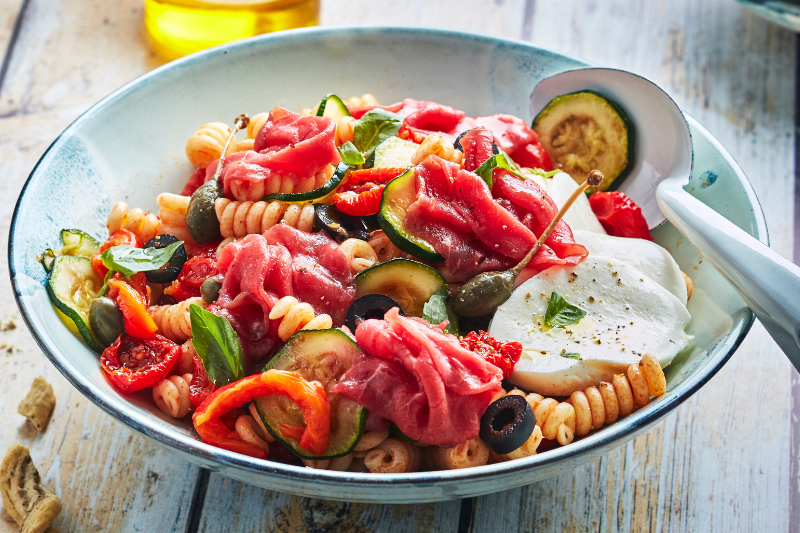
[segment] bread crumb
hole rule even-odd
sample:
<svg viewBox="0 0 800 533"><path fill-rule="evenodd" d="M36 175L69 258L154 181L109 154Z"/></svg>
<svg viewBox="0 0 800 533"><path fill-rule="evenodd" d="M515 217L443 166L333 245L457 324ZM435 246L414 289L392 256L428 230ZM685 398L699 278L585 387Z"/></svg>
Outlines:
<svg viewBox="0 0 800 533"><path fill-rule="evenodd" d="M56 401L55 395L52 386L41 376L35 378L27 395L20 403L18 407L18 413L24 416L30 420L40 433L45 430L55 405Z"/></svg>
<svg viewBox="0 0 800 533"><path fill-rule="evenodd" d="M62 509L61 500L42 486L39 473L32 461L28 448L18 444L14 444L7 451L0 466L0 492L5 507L8 513L21 528L22 533L44 533L60 513Z"/></svg>

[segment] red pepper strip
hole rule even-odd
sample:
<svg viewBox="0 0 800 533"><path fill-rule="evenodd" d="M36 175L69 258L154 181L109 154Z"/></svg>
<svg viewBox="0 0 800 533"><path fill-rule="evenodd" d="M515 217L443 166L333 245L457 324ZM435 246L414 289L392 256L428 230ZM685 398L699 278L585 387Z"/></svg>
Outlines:
<svg viewBox="0 0 800 533"><path fill-rule="evenodd" d="M157 332L158 328L152 317L147 313L146 300L144 296L134 289L128 283L112 277L108 282L109 287L116 292L116 302L122 312L124 319L124 326L125 330L130 336L142 339L148 339L154 336Z"/></svg>
<svg viewBox="0 0 800 533"><path fill-rule="evenodd" d="M283 395L294 401L301 409L306 425L302 433L299 444L303 448L320 456L327 448L329 443L331 415L326 393L322 385L316 381L308 382L295 372L271 369L264 373L247 377L218 389L204 400L193 416L193 423L196 430L205 443L249 456L260 458L267 458L267 451L242 440L237 433L229 430L219 419L222 415L253 400L275 394Z"/></svg>
<svg viewBox="0 0 800 533"><path fill-rule="evenodd" d="M144 340L135 338L123 333L118 338L113 344L104 350L100 360L101 366L114 387L123 392L133 392L150 387L164 379L176 364L181 355L181 347L169 340L159 335L155 335L149 339Z"/></svg>
<svg viewBox="0 0 800 533"><path fill-rule="evenodd" d="M377 168L352 171L348 173L347 180L337 191L333 197L333 203L340 212L353 216L366 216L376 214L380 208L381 197L386 183L405 172L405 168Z"/></svg>

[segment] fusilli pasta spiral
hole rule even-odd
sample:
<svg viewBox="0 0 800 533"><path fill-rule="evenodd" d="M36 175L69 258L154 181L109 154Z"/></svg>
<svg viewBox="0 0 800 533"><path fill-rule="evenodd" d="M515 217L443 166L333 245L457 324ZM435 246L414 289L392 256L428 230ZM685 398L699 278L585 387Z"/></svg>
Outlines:
<svg viewBox="0 0 800 533"><path fill-rule="evenodd" d="M265 426L263 421L256 407L255 403L250 403L248 408L254 421L260 430L258 433L262 439L269 443L275 442L275 438L269 432Z"/></svg>
<svg viewBox="0 0 800 533"><path fill-rule="evenodd" d="M191 304L197 304L204 308L208 305L199 297L193 297L173 305L155 306L148 307L148 312L154 320L158 327L158 333L171 340L178 342L182 342L192 337L189 308Z"/></svg>
<svg viewBox="0 0 800 533"><path fill-rule="evenodd" d="M403 252L393 244L383 230L372 231L367 242L373 249L376 255L378 262L384 262L394 258L403 256Z"/></svg>
<svg viewBox="0 0 800 533"><path fill-rule="evenodd" d="M240 238L250 234L260 234L280 222L284 223L303 231L309 232L313 229L314 219L314 208L312 204L290 204L277 201L241 202L220 198L215 201L215 209L220 225L220 231L223 238L236 237Z"/></svg>
<svg viewBox="0 0 800 533"><path fill-rule="evenodd" d="M299 179L295 176L274 174L261 181L254 181L232 180L229 185L231 193L237 201L249 201L258 202L268 195L279 193L298 193L311 191L321 187L329 181L335 170L332 164L328 164L323 169L312 176Z"/></svg>
<svg viewBox="0 0 800 533"><path fill-rule="evenodd" d="M161 411L172 418L181 418L187 415L192 409L192 404L190 400L190 391L189 387L192 377L191 372L183 375L176 375L170 376L155 385L152 392L154 401Z"/></svg>
<svg viewBox="0 0 800 533"><path fill-rule="evenodd" d="M469 441L449 448L445 448L437 446L430 446L423 449L426 466L432 469L445 470L465 468L486 465L489 459L489 447L477 436Z"/></svg>
<svg viewBox="0 0 800 533"><path fill-rule="evenodd" d="M259 447L268 451L269 445L266 436L268 433L262 430L262 427L258 424L253 416L247 415L240 415L235 422L235 430L241 439L248 443Z"/></svg>
<svg viewBox="0 0 800 533"><path fill-rule="evenodd" d="M339 146L348 142L353 142L354 128L357 120L350 116L344 116L337 123L335 137L336 145Z"/></svg>
<svg viewBox="0 0 800 533"><path fill-rule="evenodd" d="M418 470L422 463L422 451L417 447L413 446L408 443L392 438L387 438L377 446L367 451L364 459L364 463L367 469L373 473L396 473L413 472Z"/></svg>
<svg viewBox="0 0 800 533"><path fill-rule="evenodd" d="M454 145L448 141L444 139L442 135L438 133L433 133L427 137L417 149L412 158L412 163L416 165L420 163L430 155L435 155L441 158L455 163L460 164L463 158L463 154L460 150L455 150Z"/></svg>
<svg viewBox="0 0 800 533"><path fill-rule="evenodd" d="M127 204L123 202L117 202L112 208L107 220L107 227L110 233L122 229L128 230L135 234L141 245L145 243L157 235L161 222L158 216L151 213L147 213L143 210L139 208L129 209Z"/></svg>
<svg viewBox="0 0 800 533"><path fill-rule="evenodd" d="M378 258L373 248L365 241L359 239L351 238L345 240L340 246L347 256L352 274L356 274L372 266L378 262Z"/></svg>
<svg viewBox="0 0 800 533"><path fill-rule="evenodd" d="M189 203L191 197L168 193L161 193L157 199L157 203L160 207L159 214L161 224L158 230L158 234L168 234L173 235L179 239L190 243L194 242L186 228L185 218Z"/></svg>
<svg viewBox="0 0 800 533"><path fill-rule="evenodd" d="M195 166L199 168L206 168L214 161L220 158L222 151L231 132L230 127L223 123L219 122L211 122L203 125L191 136L187 142L185 151L188 159ZM251 143L233 141L228 149L228 154L253 148Z"/></svg>
<svg viewBox="0 0 800 533"><path fill-rule="evenodd" d="M370 93L365 93L360 97L356 96L352 96L348 98L346 102L347 106L351 107L358 107L370 105L378 105L378 102L375 96Z"/></svg>
<svg viewBox="0 0 800 533"><path fill-rule="evenodd" d="M274 320L281 319L278 329L278 335L284 341L288 340L295 332L302 330L328 329L332 327L332 318L326 314L322 314L315 316L314 311L311 305L307 303L300 303L295 297L287 296L280 299L271 310L269 314L269 319Z"/></svg>
<svg viewBox="0 0 800 533"><path fill-rule="evenodd" d="M269 113L259 113L251 117L246 129L247 139L255 139L257 135L263 127L269 118Z"/></svg>

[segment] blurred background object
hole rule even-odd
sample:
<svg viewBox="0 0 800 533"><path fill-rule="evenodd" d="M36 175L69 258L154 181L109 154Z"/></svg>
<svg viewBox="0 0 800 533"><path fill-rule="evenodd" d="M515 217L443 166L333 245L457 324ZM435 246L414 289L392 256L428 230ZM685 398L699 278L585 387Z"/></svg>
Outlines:
<svg viewBox="0 0 800 533"><path fill-rule="evenodd" d="M736 0L744 6L766 19L796 32L800 32L800 0L785 0L781 1L765 0Z"/></svg>
<svg viewBox="0 0 800 533"><path fill-rule="evenodd" d="M320 0L145 0L145 24L153 47L163 57L170 60L224 43L261 34L288 29L318 25Z"/></svg>

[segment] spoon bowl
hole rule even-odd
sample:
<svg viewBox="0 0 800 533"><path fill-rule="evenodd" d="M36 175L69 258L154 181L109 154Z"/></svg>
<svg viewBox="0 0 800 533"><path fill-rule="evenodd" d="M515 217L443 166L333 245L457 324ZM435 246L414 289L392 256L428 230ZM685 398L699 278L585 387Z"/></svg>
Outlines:
<svg viewBox="0 0 800 533"><path fill-rule="evenodd" d="M660 209L656 197L656 186L667 177L679 178L684 186L691 176L693 161L693 148L689 127L682 112L669 95L654 83L638 75L625 71L607 68L585 68L563 72L549 77L537 84L530 99L531 116L535 117L553 99L559 96L584 90L593 90L614 101L626 112L635 132L633 169L623 182L614 182L611 188L624 193L640 206L650 229L654 229L665 222L666 218Z"/></svg>

